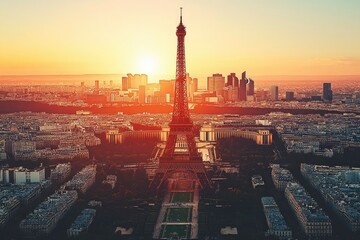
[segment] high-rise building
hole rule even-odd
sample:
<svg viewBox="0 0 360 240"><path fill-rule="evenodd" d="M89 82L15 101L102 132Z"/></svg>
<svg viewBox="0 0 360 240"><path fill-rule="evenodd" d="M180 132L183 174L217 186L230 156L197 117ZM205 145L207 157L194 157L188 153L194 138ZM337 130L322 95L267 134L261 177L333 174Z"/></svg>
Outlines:
<svg viewBox="0 0 360 240"><path fill-rule="evenodd" d="M145 74L141 74L140 77L140 85L142 85L146 86L148 83L148 76Z"/></svg>
<svg viewBox="0 0 360 240"><path fill-rule="evenodd" d="M229 73L231 74L227 76L227 84L226 84L227 86L238 87L239 83L239 79L237 77L235 73Z"/></svg>
<svg viewBox="0 0 360 240"><path fill-rule="evenodd" d="M242 75L239 85L239 100L242 101L246 101L247 99L247 94L246 87L247 83L246 72L245 70L242 74Z"/></svg>
<svg viewBox="0 0 360 240"><path fill-rule="evenodd" d="M249 77L247 84L247 95L249 96L253 96L255 92L254 88L255 90L254 81L250 78Z"/></svg>
<svg viewBox="0 0 360 240"><path fill-rule="evenodd" d="M333 92L331 88L331 83L323 83L323 101L326 101L331 102L333 98Z"/></svg>
<svg viewBox="0 0 360 240"><path fill-rule="evenodd" d="M294 92L290 91L287 91L286 94L286 101L293 101L295 99L294 96Z"/></svg>
<svg viewBox="0 0 360 240"><path fill-rule="evenodd" d="M113 80L110 80L110 85L109 86L112 90L113 86Z"/></svg>
<svg viewBox="0 0 360 240"><path fill-rule="evenodd" d="M129 84L128 77L122 77L122 91L128 91L128 88L132 88L131 87Z"/></svg>
<svg viewBox="0 0 360 240"><path fill-rule="evenodd" d="M148 78L146 74L137 74L133 75L129 73L127 74L128 82L128 89L130 88L135 89L139 89L139 86L142 85L146 86L148 81Z"/></svg>
<svg viewBox="0 0 360 240"><path fill-rule="evenodd" d="M137 89L139 89L139 87L141 84L141 75L139 74L135 74L133 78L133 80L131 84L132 84L132 88Z"/></svg>
<svg viewBox="0 0 360 240"><path fill-rule="evenodd" d="M99 80L96 80L95 82L95 86L93 94L95 95L99 95Z"/></svg>
<svg viewBox="0 0 360 240"><path fill-rule="evenodd" d="M144 104L145 102L146 93L145 90L146 89L145 85L140 85L139 88L139 96L138 101L140 104Z"/></svg>
<svg viewBox="0 0 360 240"><path fill-rule="evenodd" d="M279 92L278 86L271 86L270 92L270 96L272 101L278 101L278 90Z"/></svg>
<svg viewBox="0 0 360 240"><path fill-rule="evenodd" d="M217 73L215 74L214 74L210 77L207 78L208 90L210 92L215 92L216 94L216 96L221 96L223 95L223 91L225 84L225 77L222 76L222 74Z"/></svg>

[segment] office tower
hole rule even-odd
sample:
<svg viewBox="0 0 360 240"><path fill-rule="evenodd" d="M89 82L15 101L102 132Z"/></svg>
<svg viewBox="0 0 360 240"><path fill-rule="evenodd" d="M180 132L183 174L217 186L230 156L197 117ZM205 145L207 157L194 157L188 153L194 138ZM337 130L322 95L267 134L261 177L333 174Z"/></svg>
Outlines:
<svg viewBox="0 0 360 240"><path fill-rule="evenodd" d="M110 80L110 85L109 85L112 90L113 87L113 82L114 81Z"/></svg>
<svg viewBox="0 0 360 240"><path fill-rule="evenodd" d="M144 85L140 85L139 88L138 102L141 104L144 104L145 103L146 91L145 92L146 87Z"/></svg>
<svg viewBox="0 0 360 240"><path fill-rule="evenodd" d="M128 90L129 88L134 89L139 89L139 86L142 85L146 86L148 82L148 78L146 74L137 74L133 75L129 73L128 75L127 73L128 83Z"/></svg>
<svg viewBox="0 0 360 240"><path fill-rule="evenodd" d="M128 88L132 87L130 85L129 87L129 82L127 77L122 77L122 91L128 91Z"/></svg>
<svg viewBox="0 0 360 240"><path fill-rule="evenodd" d="M255 91L254 90L255 86L254 88L254 81L250 78L249 77L247 84L247 95L249 96L253 96Z"/></svg>
<svg viewBox="0 0 360 240"><path fill-rule="evenodd" d="M272 101L278 101L278 86L271 86L270 92L270 96Z"/></svg>
<svg viewBox="0 0 360 240"><path fill-rule="evenodd" d="M245 70L242 74L242 75L239 85L239 101L246 101L247 99L247 93L246 89L247 81L246 76L246 72Z"/></svg>
<svg viewBox="0 0 360 240"><path fill-rule="evenodd" d="M295 99L294 96L294 92L290 91L287 91L286 94L286 101L293 101Z"/></svg>
<svg viewBox="0 0 360 240"><path fill-rule="evenodd" d="M134 76L132 74L128 73L127 75L128 89L130 89L135 88L133 84L134 84Z"/></svg>
<svg viewBox="0 0 360 240"><path fill-rule="evenodd" d="M227 86L238 87L239 83L239 79L237 78L235 73L229 73L231 74L227 76L227 84L226 84Z"/></svg>
<svg viewBox="0 0 360 240"><path fill-rule="evenodd" d="M141 84L141 75L139 74L135 74L133 80L131 84L132 84L132 88L139 89L139 87Z"/></svg>
<svg viewBox="0 0 360 240"><path fill-rule="evenodd" d="M185 48L184 44L184 40L186 33L185 27L182 22L182 16L181 16L179 25L177 28L176 34L178 38L176 69L176 74L175 95L172 119L169 125L170 129L164 152L159 161L159 165L154 178L151 183L150 187L160 189L169 178L174 177L174 172L180 173L187 173L189 177L198 182L200 187L206 188L210 187L210 182L207 176L205 168L203 164L202 159L197 149L193 131L193 123L190 117L187 95L186 82Z"/></svg>
<svg viewBox="0 0 360 240"><path fill-rule="evenodd" d="M95 86L93 94L95 95L99 95L99 80L96 80L95 82Z"/></svg>
<svg viewBox="0 0 360 240"><path fill-rule="evenodd" d="M333 93L331 87L331 83L323 83L323 101L331 102L333 98Z"/></svg>
<svg viewBox="0 0 360 240"><path fill-rule="evenodd" d="M216 96L222 96L224 87L225 85L225 77L222 76L222 74L216 73L217 74L213 74L210 78L209 76L207 80L208 86L208 91L211 92L215 92L216 94Z"/></svg>

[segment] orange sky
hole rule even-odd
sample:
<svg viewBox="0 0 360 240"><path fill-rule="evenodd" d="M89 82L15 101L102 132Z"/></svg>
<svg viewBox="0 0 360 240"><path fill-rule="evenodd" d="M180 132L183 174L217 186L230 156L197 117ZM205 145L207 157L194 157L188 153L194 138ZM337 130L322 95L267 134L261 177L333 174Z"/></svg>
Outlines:
<svg viewBox="0 0 360 240"><path fill-rule="evenodd" d="M179 7L184 6L184 23L187 28L186 45L187 70L193 76L199 75L204 76L217 72L225 74L246 70L250 75L319 75L360 74L360 1L356 0L341 1L337 0L315 1L311 0L295 1L272 0L272 1L237 0L217 1L213 0L181 1L161 0L157 1L95 0L26 0L0 0L0 75L13 74L67 74L104 73L146 73L151 75L175 75L176 41L175 29L179 21Z"/></svg>

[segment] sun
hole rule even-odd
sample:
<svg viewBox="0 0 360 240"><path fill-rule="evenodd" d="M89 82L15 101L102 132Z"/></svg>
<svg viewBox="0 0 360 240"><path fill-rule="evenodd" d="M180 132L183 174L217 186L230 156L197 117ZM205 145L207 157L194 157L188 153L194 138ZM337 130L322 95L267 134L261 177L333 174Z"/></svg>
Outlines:
<svg viewBox="0 0 360 240"><path fill-rule="evenodd" d="M141 56L139 59L138 64L138 68L141 72L142 73L148 74L150 75L156 73L157 64L157 60L154 56L148 55L146 56Z"/></svg>

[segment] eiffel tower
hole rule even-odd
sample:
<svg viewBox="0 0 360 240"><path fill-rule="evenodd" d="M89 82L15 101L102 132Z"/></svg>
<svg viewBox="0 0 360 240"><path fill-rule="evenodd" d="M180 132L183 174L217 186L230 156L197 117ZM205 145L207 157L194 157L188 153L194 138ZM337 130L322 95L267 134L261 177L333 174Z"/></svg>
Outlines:
<svg viewBox="0 0 360 240"><path fill-rule="evenodd" d="M163 155L159 158L159 166L155 176L149 187L160 189L167 180L169 178L176 178L176 175L196 180L202 188L210 188L210 182L207 176L200 154L197 150L193 132L193 123L190 117L188 104L186 78L185 51L184 41L186 33L186 29L182 22L182 10L181 8L180 21L176 31L177 39L177 50L176 71L175 94L172 119L169 124L170 130Z"/></svg>

